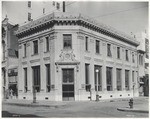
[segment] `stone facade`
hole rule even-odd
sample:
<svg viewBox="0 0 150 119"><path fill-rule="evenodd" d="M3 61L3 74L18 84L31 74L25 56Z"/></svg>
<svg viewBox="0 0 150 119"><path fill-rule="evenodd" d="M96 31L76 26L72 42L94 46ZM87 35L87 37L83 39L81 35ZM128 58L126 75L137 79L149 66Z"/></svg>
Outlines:
<svg viewBox="0 0 150 119"><path fill-rule="evenodd" d="M90 98L95 101L96 97L95 78L95 66L101 67L101 72L98 77L98 81L101 77L101 91L98 91L99 99L124 98L129 97L138 96L138 82L137 51L137 47L139 44L135 39L106 25L98 23L95 21L87 17L80 14L73 15L66 13L53 13L31 22L19 28L16 34L19 39L19 76L18 93L19 99L33 99L34 96L38 100L51 100L55 101L70 100L89 100ZM40 91L38 87L36 91L34 87L36 78L34 78L33 74L35 66L40 66ZM116 69L121 69L121 87L119 91L117 90ZM50 91L47 91L47 72L46 65L50 63L50 72L48 69L50 76ZM111 89L109 89L108 84L106 77L108 68L111 69L110 79L111 81ZM129 71L128 84L128 90L126 90L125 81L125 70ZM37 41L38 47L38 53L34 54L35 48L35 42L33 41ZM96 53L96 40L99 44L98 47L100 52ZM27 78L25 82L25 75L24 70L27 67ZM110 50L112 56L108 56L108 49ZM119 48L119 58L116 57L118 56L117 52L118 46ZM28 88L25 91L25 83L26 82ZM86 69L85 63L88 65L88 70L84 70ZM49 49L47 52L47 42L48 44ZM128 57L128 61L126 61L126 57ZM47 41L47 37L49 41Z"/></svg>

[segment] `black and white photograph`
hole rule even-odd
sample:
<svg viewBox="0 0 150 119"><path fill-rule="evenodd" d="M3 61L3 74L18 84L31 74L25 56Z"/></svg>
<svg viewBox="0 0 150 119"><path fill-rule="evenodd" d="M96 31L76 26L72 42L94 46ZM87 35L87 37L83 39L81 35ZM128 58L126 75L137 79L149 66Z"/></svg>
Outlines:
<svg viewBox="0 0 150 119"><path fill-rule="evenodd" d="M61 0L57 1L50 0L26 1L8 1L4 0L0 2L2 7L1 12L1 76L1 117L4 118L149 118L149 1L107 1L95 0L97 1L87 0L66 1Z"/></svg>

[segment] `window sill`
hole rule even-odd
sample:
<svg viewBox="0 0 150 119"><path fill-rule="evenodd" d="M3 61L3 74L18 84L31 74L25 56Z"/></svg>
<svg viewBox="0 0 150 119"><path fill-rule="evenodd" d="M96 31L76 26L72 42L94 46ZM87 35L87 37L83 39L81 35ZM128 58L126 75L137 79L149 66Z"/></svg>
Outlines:
<svg viewBox="0 0 150 119"><path fill-rule="evenodd" d="M24 56L23 59L27 58L27 56Z"/></svg>
<svg viewBox="0 0 150 119"><path fill-rule="evenodd" d="M90 51L85 50L86 53L90 53Z"/></svg>
<svg viewBox="0 0 150 119"><path fill-rule="evenodd" d="M43 53L50 53L50 51L46 51Z"/></svg>
<svg viewBox="0 0 150 119"><path fill-rule="evenodd" d="M101 56L101 54L99 53L95 53L95 55L97 55Z"/></svg>
<svg viewBox="0 0 150 119"><path fill-rule="evenodd" d="M36 54L32 54L31 56L35 56L39 55L37 52Z"/></svg>

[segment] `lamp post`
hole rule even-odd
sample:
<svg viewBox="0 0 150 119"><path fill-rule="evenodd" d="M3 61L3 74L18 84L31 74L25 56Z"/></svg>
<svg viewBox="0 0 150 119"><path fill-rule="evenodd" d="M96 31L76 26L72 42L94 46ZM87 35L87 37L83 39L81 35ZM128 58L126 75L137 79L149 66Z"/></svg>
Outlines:
<svg viewBox="0 0 150 119"><path fill-rule="evenodd" d="M96 101L99 101L98 88L98 74L99 70L97 68L96 71Z"/></svg>

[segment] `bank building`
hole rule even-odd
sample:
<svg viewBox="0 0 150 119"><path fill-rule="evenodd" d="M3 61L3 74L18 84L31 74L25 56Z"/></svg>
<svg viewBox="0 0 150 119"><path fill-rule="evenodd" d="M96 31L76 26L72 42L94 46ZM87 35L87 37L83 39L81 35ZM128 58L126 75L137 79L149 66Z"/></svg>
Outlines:
<svg viewBox="0 0 150 119"><path fill-rule="evenodd" d="M18 84L18 99L32 100L34 97L38 100L61 101L65 101L69 100L73 101L90 100L96 100L96 95L98 95L99 100L108 99L135 97L138 97L138 78L137 55L137 47L139 44L134 37L131 37L109 26L99 23L92 19L88 17L81 14L75 14L65 13L60 12L46 15L36 20L30 22L20 27L16 33L19 43L19 51Z"/></svg>

